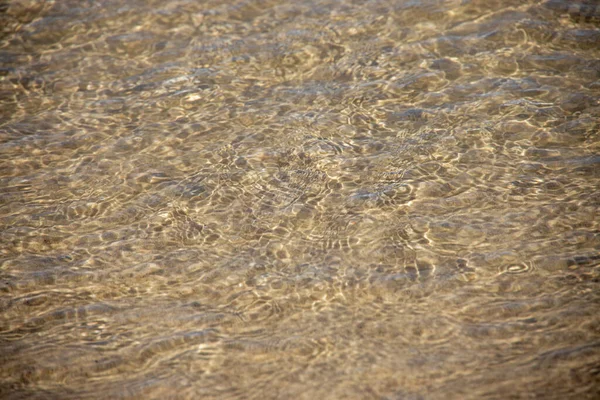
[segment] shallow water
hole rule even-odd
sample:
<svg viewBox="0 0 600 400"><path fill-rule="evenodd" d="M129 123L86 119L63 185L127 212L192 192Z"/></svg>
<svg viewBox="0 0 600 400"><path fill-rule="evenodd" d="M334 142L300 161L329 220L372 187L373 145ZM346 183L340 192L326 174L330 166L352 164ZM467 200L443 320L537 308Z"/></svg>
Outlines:
<svg viewBox="0 0 600 400"><path fill-rule="evenodd" d="M0 392L1 398L416 399L598 398L600 394L600 119L600 4L590 1L390 0L106 1L2 1L0 9Z"/></svg>

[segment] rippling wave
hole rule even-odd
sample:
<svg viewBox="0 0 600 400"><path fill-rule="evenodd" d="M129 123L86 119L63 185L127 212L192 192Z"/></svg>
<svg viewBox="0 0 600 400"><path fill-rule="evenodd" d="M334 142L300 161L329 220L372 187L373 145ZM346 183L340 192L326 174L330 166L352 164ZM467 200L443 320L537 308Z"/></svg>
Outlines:
<svg viewBox="0 0 600 400"><path fill-rule="evenodd" d="M0 2L0 392L2 398L411 399L597 398L600 394L600 298L598 284L600 269L600 4L591 0L367 0L230 0L144 0L62 1L4 0Z"/></svg>

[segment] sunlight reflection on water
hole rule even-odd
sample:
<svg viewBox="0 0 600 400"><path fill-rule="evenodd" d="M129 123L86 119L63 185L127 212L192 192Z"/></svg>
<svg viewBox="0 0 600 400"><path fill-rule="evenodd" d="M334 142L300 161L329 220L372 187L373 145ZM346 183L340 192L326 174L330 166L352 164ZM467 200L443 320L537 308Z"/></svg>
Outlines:
<svg viewBox="0 0 600 400"><path fill-rule="evenodd" d="M594 1L375 0L366 2L327 0L189 1L185 0L17 1L0 1L0 393L2 398L232 398L289 399L595 398L599 395L600 320L598 316L599 226L600 7Z"/></svg>

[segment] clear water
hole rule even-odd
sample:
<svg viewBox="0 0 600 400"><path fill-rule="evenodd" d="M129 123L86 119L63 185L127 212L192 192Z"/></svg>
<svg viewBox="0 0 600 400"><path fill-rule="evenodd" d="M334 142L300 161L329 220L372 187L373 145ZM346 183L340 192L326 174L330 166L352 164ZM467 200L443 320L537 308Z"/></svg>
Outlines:
<svg viewBox="0 0 600 400"><path fill-rule="evenodd" d="M230 0L106 0L12 1L0 3L0 398L377 399L591 399L600 397L600 5L594 1L486 0Z"/></svg>

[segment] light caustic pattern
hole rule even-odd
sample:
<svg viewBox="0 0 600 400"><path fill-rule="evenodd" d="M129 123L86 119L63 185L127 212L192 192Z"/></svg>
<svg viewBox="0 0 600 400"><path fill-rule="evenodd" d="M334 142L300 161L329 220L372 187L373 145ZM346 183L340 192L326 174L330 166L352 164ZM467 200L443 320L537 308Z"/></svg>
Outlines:
<svg viewBox="0 0 600 400"><path fill-rule="evenodd" d="M600 6L595 1L543 0L313 0L192 0L0 1L0 398L415 399L599 398L600 394L600 222Z"/></svg>

